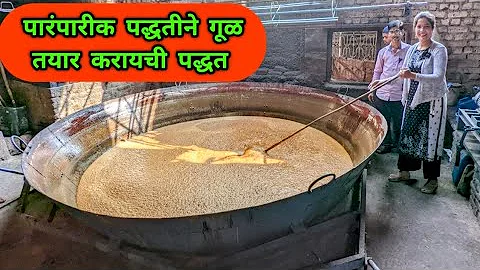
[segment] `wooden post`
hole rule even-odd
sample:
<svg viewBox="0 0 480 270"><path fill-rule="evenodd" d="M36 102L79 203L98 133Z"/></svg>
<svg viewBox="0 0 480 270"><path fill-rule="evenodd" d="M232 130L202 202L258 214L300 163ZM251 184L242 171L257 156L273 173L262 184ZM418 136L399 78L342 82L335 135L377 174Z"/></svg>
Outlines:
<svg viewBox="0 0 480 270"><path fill-rule="evenodd" d="M16 108L15 100L14 100L12 92L9 86L5 71L3 65L1 61L0 62L0 69L4 83L6 87L8 93L11 99L14 108L15 106ZM0 95L0 101L4 107L8 105L6 103Z"/></svg>

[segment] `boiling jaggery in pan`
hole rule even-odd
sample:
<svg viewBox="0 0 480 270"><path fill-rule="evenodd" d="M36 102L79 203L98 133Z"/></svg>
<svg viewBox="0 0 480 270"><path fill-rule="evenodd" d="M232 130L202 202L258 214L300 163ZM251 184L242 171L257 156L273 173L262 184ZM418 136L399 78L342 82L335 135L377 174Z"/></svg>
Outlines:
<svg viewBox="0 0 480 270"><path fill-rule="evenodd" d="M327 173L334 173L339 176L353 168L352 160L344 148L335 140L319 130L309 127L285 143L271 150L266 154L259 150L263 146L267 146L304 126L299 123L283 119L255 116L234 116L203 119L176 124L160 128L119 143L95 160L87 169L80 180L77 192L77 208L95 213L119 217L142 218L166 218L208 214L250 207L269 203L305 192L312 181ZM332 178L325 178L322 183L328 182Z"/></svg>

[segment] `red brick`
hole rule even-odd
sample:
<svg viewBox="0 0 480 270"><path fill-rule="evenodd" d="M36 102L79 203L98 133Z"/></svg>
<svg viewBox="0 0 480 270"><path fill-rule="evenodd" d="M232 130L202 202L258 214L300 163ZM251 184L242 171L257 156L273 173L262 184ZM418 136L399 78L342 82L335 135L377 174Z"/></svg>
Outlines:
<svg viewBox="0 0 480 270"><path fill-rule="evenodd" d="M450 24L451 25L455 25L453 26L457 25L460 25L461 21L461 19L459 18L453 18L455 19L451 19Z"/></svg>
<svg viewBox="0 0 480 270"><path fill-rule="evenodd" d="M468 42L467 40L456 37L455 38L454 40L449 42L449 45L457 47L463 47L468 46Z"/></svg>
<svg viewBox="0 0 480 270"><path fill-rule="evenodd" d="M355 18L351 21L355 24L360 24L361 23L361 19L359 18Z"/></svg>
<svg viewBox="0 0 480 270"><path fill-rule="evenodd" d="M452 27L442 26L438 26L437 29L439 33L447 33L447 31L450 32L450 28Z"/></svg>
<svg viewBox="0 0 480 270"><path fill-rule="evenodd" d="M369 0L356 0L356 4L359 5L366 4L370 4L374 2L375 1Z"/></svg>
<svg viewBox="0 0 480 270"><path fill-rule="evenodd" d="M402 17L403 15L403 11L401 10L392 10L394 11L390 12L391 16L398 17Z"/></svg>
<svg viewBox="0 0 480 270"><path fill-rule="evenodd" d="M379 22L384 23L388 23L389 22L388 18L382 17L383 18L379 18Z"/></svg>
<svg viewBox="0 0 480 270"><path fill-rule="evenodd" d="M450 4L449 6L449 10L458 10L460 7L460 5L458 4Z"/></svg>
<svg viewBox="0 0 480 270"><path fill-rule="evenodd" d="M453 40L455 39L455 35L451 34L447 34L449 33L445 34L441 37L445 40L449 40L447 41Z"/></svg>
<svg viewBox="0 0 480 270"><path fill-rule="evenodd" d="M452 46L451 48L452 50L452 54L459 54L463 53L463 47Z"/></svg>
<svg viewBox="0 0 480 270"><path fill-rule="evenodd" d="M474 46L472 47L479 46L480 48L480 40L469 40L468 43L469 46Z"/></svg>
<svg viewBox="0 0 480 270"><path fill-rule="evenodd" d="M470 16L473 17L480 17L480 9L472 9L470 12Z"/></svg>
<svg viewBox="0 0 480 270"><path fill-rule="evenodd" d="M444 11L438 11L434 13L434 14L436 18L436 19L447 18L447 13Z"/></svg>
<svg viewBox="0 0 480 270"><path fill-rule="evenodd" d="M462 75L464 75L457 72L453 71L452 71L448 69L447 72L446 76L448 81L461 82L462 80Z"/></svg>
<svg viewBox="0 0 480 270"><path fill-rule="evenodd" d="M473 8L473 4L471 3L466 3L462 5L462 10L469 10Z"/></svg>
<svg viewBox="0 0 480 270"><path fill-rule="evenodd" d="M468 32L468 28L467 27L459 26L452 26L448 27L448 33L464 33ZM438 31L441 33L442 33L441 28L442 27L438 27Z"/></svg>
<svg viewBox="0 0 480 270"><path fill-rule="evenodd" d="M452 60L464 60L468 57L467 56L466 54L452 54L448 56L449 62L452 62Z"/></svg>
<svg viewBox="0 0 480 270"><path fill-rule="evenodd" d="M480 67L480 62L478 60L474 60L464 59L466 60L461 60L455 61L455 67L462 68L475 68Z"/></svg>
<svg viewBox="0 0 480 270"><path fill-rule="evenodd" d="M344 1L339 2L343 4L343 6L354 6L358 4L357 1L358 0L348 0Z"/></svg>
<svg viewBox="0 0 480 270"><path fill-rule="evenodd" d="M470 33L465 34L465 39L468 40L474 40L475 38L475 34L472 32L468 32Z"/></svg>
<svg viewBox="0 0 480 270"><path fill-rule="evenodd" d="M480 74L476 73L478 74L468 74L467 79L467 80L471 81L480 80Z"/></svg>
<svg viewBox="0 0 480 270"><path fill-rule="evenodd" d="M463 18L468 17L468 12L466 11L456 11L452 12L449 12L448 14L448 18Z"/></svg>
<svg viewBox="0 0 480 270"><path fill-rule="evenodd" d="M480 74L480 68L476 67L478 68L466 68L462 71L465 73Z"/></svg>
<svg viewBox="0 0 480 270"><path fill-rule="evenodd" d="M467 54L467 58L473 60L478 60L476 61L480 60L480 54L469 53L471 54Z"/></svg>
<svg viewBox="0 0 480 270"><path fill-rule="evenodd" d="M474 21L474 19L472 18L465 18L463 19L462 20L462 25L472 25ZM452 21L454 20L458 20L456 19L452 19Z"/></svg>
<svg viewBox="0 0 480 270"><path fill-rule="evenodd" d="M464 61L466 60L464 59L449 59L448 64L449 67L452 68L450 67L454 67L458 68L458 65Z"/></svg>
<svg viewBox="0 0 480 270"><path fill-rule="evenodd" d="M344 0L340 2L338 6L341 7L353 6L355 4L355 0Z"/></svg>
<svg viewBox="0 0 480 270"><path fill-rule="evenodd" d="M449 6L449 4L439 4L439 10L448 10Z"/></svg>

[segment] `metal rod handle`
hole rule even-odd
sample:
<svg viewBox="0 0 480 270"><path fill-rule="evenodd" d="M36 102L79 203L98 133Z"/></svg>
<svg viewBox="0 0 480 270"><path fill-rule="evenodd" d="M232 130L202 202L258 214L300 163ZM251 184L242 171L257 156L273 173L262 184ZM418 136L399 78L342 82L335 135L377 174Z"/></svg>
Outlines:
<svg viewBox="0 0 480 270"><path fill-rule="evenodd" d="M363 97L368 95L372 93L387 84L391 82L399 77L400 73L397 73L396 75L387 79L376 85L370 90L356 98L344 105L317 118L306 125L302 128L269 147L264 151L267 152L277 146L281 143L292 137L308 127L314 123L338 111L355 102Z"/></svg>
<svg viewBox="0 0 480 270"><path fill-rule="evenodd" d="M27 144L28 145L22 138L16 135L12 135L11 137L11 141L14 147L19 151L23 153L26 148ZM25 148L23 148L19 146L16 144L15 139L17 139L26 146L25 147Z"/></svg>
<svg viewBox="0 0 480 270"><path fill-rule="evenodd" d="M308 188L308 192L310 193L312 192L311 190L314 185L319 181L324 178L329 176L333 176L332 181L336 179L336 175L332 173L328 174L322 176L315 180L310 184Z"/></svg>

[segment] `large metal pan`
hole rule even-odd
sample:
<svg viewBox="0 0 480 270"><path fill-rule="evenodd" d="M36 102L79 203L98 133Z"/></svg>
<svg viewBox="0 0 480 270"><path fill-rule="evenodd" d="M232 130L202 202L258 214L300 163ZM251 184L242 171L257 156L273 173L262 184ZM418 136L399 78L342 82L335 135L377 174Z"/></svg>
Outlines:
<svg viewBox="0 0 480 270"><path fill-rule="evenodd" d="M259 206L214 214L167 219L137 218L121 218L91 213L77 209L76 200L77 186L83 173L94 160L121 140L164 126L186 121L211 117L238 115L251 115L277 117L292 120L306 124L319 116L340 106L352 98L321 90L291 85L255 83L230 83L186 86L155 90L131 95L106 102L79 111L45 128L30 141L23 155L22 167L28 183L37 190L56 201L74 216L101 232L131 245L145 249L183 254L222 254L249 248L286 235L296 228L307 227L327 219L340 205L345 205L354 182L358 179L371 156L384 139L387 128L385 119L376 109L360 101L312 125L334 138L343 145L352 158L355 168L322 186L305 187L305 192L285 199Z"/></svg>

